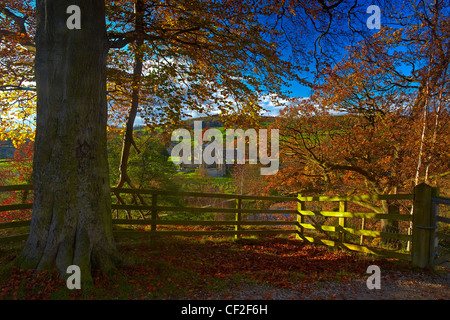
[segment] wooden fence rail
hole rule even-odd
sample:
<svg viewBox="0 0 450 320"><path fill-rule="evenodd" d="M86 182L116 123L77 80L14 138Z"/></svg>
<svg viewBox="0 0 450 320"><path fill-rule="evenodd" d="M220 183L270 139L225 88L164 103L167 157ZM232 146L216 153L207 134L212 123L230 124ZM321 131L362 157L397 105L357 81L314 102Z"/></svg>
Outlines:
<svg viewBox="0 0 450 320"><path fill-rule="evenodd" d="M429 225L430 221L423 218L428 214L432 196L439 202L445 202L450 199L439 198L426 187L418 185L413 194L379 195L345 196L327 196L307 197L299 195L295 197L277 196L259 196L154 190L111 188L112 195L126 194L152 197L146 205L118 203L112 205L112 210L145 211L150 218L140 219L113 219L113 224L122 228L114 231L115 236L132 236L149 235L151 239L161 236L195 236L214 235L238 237L245 235L295 235L299 240L371 254L408 260L419 266L429 266L428 260L423 257L430 255L430 235L427 229L419 228ZM414 215L397 213L367 212L351 212L348 208L349 203L368 201L376 202L389 200L408 201L414 208ZM235 208L194 207L163 205L161 201L170 196L175 197L212 198L235 200ZM368 220L391 220L413 222L413 233L397 233L366 229ZM366 238L392 239L412 242L412 252L364 245ZM297 209L256 209L243 208L246 200L251 201L290 202L297 205ZM172 214L182 212L197 217L207 213L225 213L235 218L228 220L201 220L169 219ZM338 202L339 206L337 211L307 210L308 202ZM265 214L276 215L291 215L292 220L245 220L247 214L258 216ZM0 211L21 210L32 209L32 203L17 204L0 206ZM30 221L0 223L0 230L30 226ZM19 186L0 186L0 192L22 191L33 190L29 184ZM170 228L175 226L199 226L208 227L212 230L174 230ZM14 234L3 238L0 233L0 242L26 239L26 234ZM150 231L124 230L123 226L149 226ZM335 225L325 225L316 219L336 219ZM359 219L358 226L349 226L349 219ZM447 222L448 218L438 217L439 221ZM159 217L162 212L168 214L163 218ZM227 226L232 229L222 229ZM424 239L428 239L423 245Z"/></svg>
<svg viewBox="0 0 450 320"><path fill-rule="evenodd" d="M438 196L438 190L434 190L431 201L432 205L430 223L436 227L432 230L431 235L435 239L432 239L430 250L430 259L429 263L433 269L434 268L439 265L448 262L450 259L450 247L439 246L439 240L443 240L450 244L450 235L439 231L439 224L443 225L450 224L450 218L441 216L439 210L439 205L443 205L450 206L450 198L442 197Z"/></svg>

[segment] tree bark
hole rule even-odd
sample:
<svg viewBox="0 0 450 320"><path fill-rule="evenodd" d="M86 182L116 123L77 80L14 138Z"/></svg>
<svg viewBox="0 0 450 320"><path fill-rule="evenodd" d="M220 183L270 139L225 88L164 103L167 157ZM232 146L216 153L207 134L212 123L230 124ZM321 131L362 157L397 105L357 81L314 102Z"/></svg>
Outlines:
<svg viewBox="0 0 450 320"><path fill-rule="evenodd" d="M142 47L144 43L143 34L144 36L144 23L145 3L141 0L136 0L135 7L135 32L137 36L136 43L136 52L134 56L135 62L133 72L131 105L126 124L126 130L124 136L119 169L119 180L116 187L121 188L126 181L130 187L135 188L135 187L129 176L127 171L128 167L128 162L132 144L136 149L139 152L134 142L133 134L135 121L138 111L140 95L141 78L143 71L143 56Z"/></svg>
<svg viewBox="0 0 450 320"><path fill-rule="evenodd" d="M36 131L33 170L34 202L30 234L18 263L21 267L40 270L56 268L64 276L69 265L79 265L82 281L91 281L91 268L97 268L104 272L113 271L118 260L117 252L112 233L111 201L106 142L107 109L106 96L106 59L108 48L105 19L105 0L79 0L70 2L81 8L81 29L69 30L66 25L68 3L58 0L37 0L36 58L35 63L37 90L37 108Z"/></svg>

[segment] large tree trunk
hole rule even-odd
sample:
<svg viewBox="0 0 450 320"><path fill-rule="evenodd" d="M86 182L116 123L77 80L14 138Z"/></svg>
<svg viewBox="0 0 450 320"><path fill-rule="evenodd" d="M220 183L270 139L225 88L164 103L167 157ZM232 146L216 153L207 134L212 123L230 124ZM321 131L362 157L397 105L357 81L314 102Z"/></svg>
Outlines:
<svg viewBox="0 0 450 320"><path fill-rule="evenodd" d="M108 50L105 21L105 0L79 0L70 2L81 7L81 30L68 30L65 22L69 16L66 12L68 5L66 1L54 0L37 0L36 60L35 64L37 88L37 117L33 175L34 203L30 234L19 261L22 268L50 269L56 267L63 276L69 265L79 265L82 279L89 281L92 267L108 271L114 270L117 253L112 233L110 188L106 146L107 105L106 100L106 57Z"/></svg>

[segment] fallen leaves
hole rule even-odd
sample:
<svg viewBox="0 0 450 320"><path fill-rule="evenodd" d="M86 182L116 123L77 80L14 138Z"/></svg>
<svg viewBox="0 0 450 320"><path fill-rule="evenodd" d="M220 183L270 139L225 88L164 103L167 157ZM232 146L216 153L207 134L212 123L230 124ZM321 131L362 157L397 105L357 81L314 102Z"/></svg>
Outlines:
<svg viewBox="0 0 450 320"><path fill-rule="evenodd" d="M356 277L366 277L366 267L371 264L376 264L384 270L394 270L394 265L390 261L368 259L363 256L341 251L332 251L325 247L311 245L292 239L273 237L233 241L228 238L198 241L183 237L173 237L158 240L153 246L145 242L136 242L118 243L119 250L131 261L119 269L121 275L110 277L95 272L93 276L95 288L87 294L79 290L69 291L56 274L47 272L37 274L31 271L22 271L14 267L3 274L0 283L0 299L164 299L195 299L200 297L204 299L218 292L223 292L226 299L234 299L241 286L256 284L294 292L305 293L314 285L331 281L346 283ZM275 299L275 293L268 290L262 299ZM7 262L0 259L0 265Z"/></svg>
<svg viewBox="0 0 450 320"><path fill-rule="evenodd" d="M9 272L10 274L9 280L0 284L0 299L19 299L25 297L29 300L45 300L49 299L52 292L63 284L62 280L59 278L58 274L45 271L37 273L31 270L20 270L16 267L12 267Z"/></svg>

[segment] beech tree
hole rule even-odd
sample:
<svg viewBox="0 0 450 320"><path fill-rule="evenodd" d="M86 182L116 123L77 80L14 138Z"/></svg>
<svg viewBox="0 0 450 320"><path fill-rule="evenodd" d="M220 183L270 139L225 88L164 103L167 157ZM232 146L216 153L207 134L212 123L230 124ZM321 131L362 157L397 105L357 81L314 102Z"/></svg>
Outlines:
<svg viewBox="0 0 450 320"><path fill-rule="evenodd" d="M67 4L57 0L48 0L36 2L37 23L35 40L36 50L35 66L37 95L37 111L35 145L33 169L34 204L29 237L17 262L21 267L42 270L56 267L64 275L69 265L78 265L81 269L83 279L89 282L91 266L106 272L112 271L117 261L117 254L112 233L111 216L111 202L106 145L107 104L106 99L106 59L109 47L106 32L104 0L81 0L76 2L83 10L83 24L80 30L70 30L66 27L67 13Z"/></svg>

